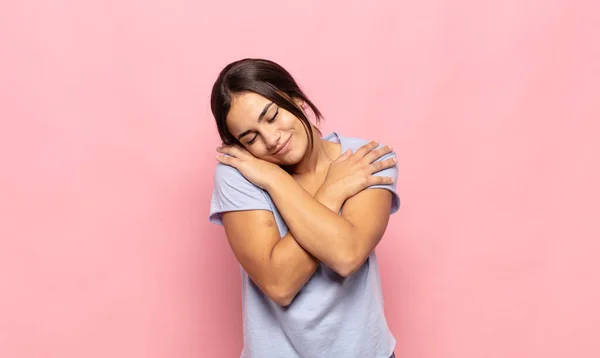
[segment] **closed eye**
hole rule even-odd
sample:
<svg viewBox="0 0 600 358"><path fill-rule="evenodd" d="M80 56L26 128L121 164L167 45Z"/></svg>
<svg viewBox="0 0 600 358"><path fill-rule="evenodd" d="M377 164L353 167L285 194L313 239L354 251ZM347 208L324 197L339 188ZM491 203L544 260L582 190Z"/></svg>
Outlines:
<svg viewBox="0 0 600 358"><path fill-rule="evenodd" d="M277 107L276 111L271 119L268 120L267 123L273 123L278 115L279 109L279 107ZM250 145L254 143L258 135L258 133L254 134L256 135L249 141L245 143L248 145Z"/></svg>
<svg viewBox="0 0 600 358"><path fill-rule="evenodd" d="M256 135L249 141L245 143L249 145L250 145L254 143L258 135L258 133L254 134Z"/></svg>
<svg viewBox="0 0 600 358"><path fill-rule="evenodd" d="M277 109L275 113L271 119L266 122L270 123L274 122L277 116L278 116L279 108L278 106Z"/></svg>

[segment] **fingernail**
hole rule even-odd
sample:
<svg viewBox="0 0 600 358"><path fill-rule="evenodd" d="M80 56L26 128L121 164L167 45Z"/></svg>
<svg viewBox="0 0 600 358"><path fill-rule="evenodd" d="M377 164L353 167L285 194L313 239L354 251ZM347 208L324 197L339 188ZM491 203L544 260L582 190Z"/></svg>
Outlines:
<svg viewBox="0 0 600 358"><path fill-rule="evenodd" d="M391 145L386 145L386 148L391 150L392 149Z"/></svg>

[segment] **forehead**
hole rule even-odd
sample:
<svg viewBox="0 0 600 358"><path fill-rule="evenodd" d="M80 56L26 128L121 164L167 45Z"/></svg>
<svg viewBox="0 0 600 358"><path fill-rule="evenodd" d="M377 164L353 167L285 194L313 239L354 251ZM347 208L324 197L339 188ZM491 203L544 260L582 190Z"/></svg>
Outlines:
<svg viewBox="0 0 600 358"><path fill-rule="evenodd" d="M226 121L231 133L234 135L236 130L243 130L244 128L257 122L259 116L263 110L271 101L264 97L255 93L248 92L248 93L237 94L233 96L231 106Z"/></svg>

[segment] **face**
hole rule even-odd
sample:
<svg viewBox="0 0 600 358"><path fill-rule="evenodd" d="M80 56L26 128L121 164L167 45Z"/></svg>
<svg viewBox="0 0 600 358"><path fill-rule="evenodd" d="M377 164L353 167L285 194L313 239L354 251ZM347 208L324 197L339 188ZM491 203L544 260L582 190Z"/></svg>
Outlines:
<svg viewBox="0 0 600 358"><path fill-rule="evenodd" d="M232 97L232 103L226 121L229 132L252 154L256 157L280 165L293 165L298 163L304 156L310 143L305 128L300 119L271 101L255 93L244 93Z"/></svg>

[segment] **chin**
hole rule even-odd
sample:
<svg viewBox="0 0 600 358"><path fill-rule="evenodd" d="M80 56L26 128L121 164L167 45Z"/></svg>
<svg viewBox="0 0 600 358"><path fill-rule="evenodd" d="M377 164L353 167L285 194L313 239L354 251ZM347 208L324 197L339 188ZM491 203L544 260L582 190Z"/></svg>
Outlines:
<svg viewBox="0 0 600 358"><path fill-rule="evenodd" d="M297 164L301 161L302 157L297 155L293 153L288 153L285 157L281 158L277 158L279 159L276 164L280 165L281 166L293 166Z"/></svg>
<svg viewBox="0 0 600 358"><path fill-rule="evenodd" d="M304 152L300 153L295 153L288 156L286 161L286 165L290 166L294 166L298 164L303 160L304 156Z"/></svg>
<svg viewBox="0 0 600 358"><path fill-rule="evenodd" d="M278 164L282 166L293 166L299 163L300 161L301 160L296 160L296 158L287 158L280 160Z"/></svg>

